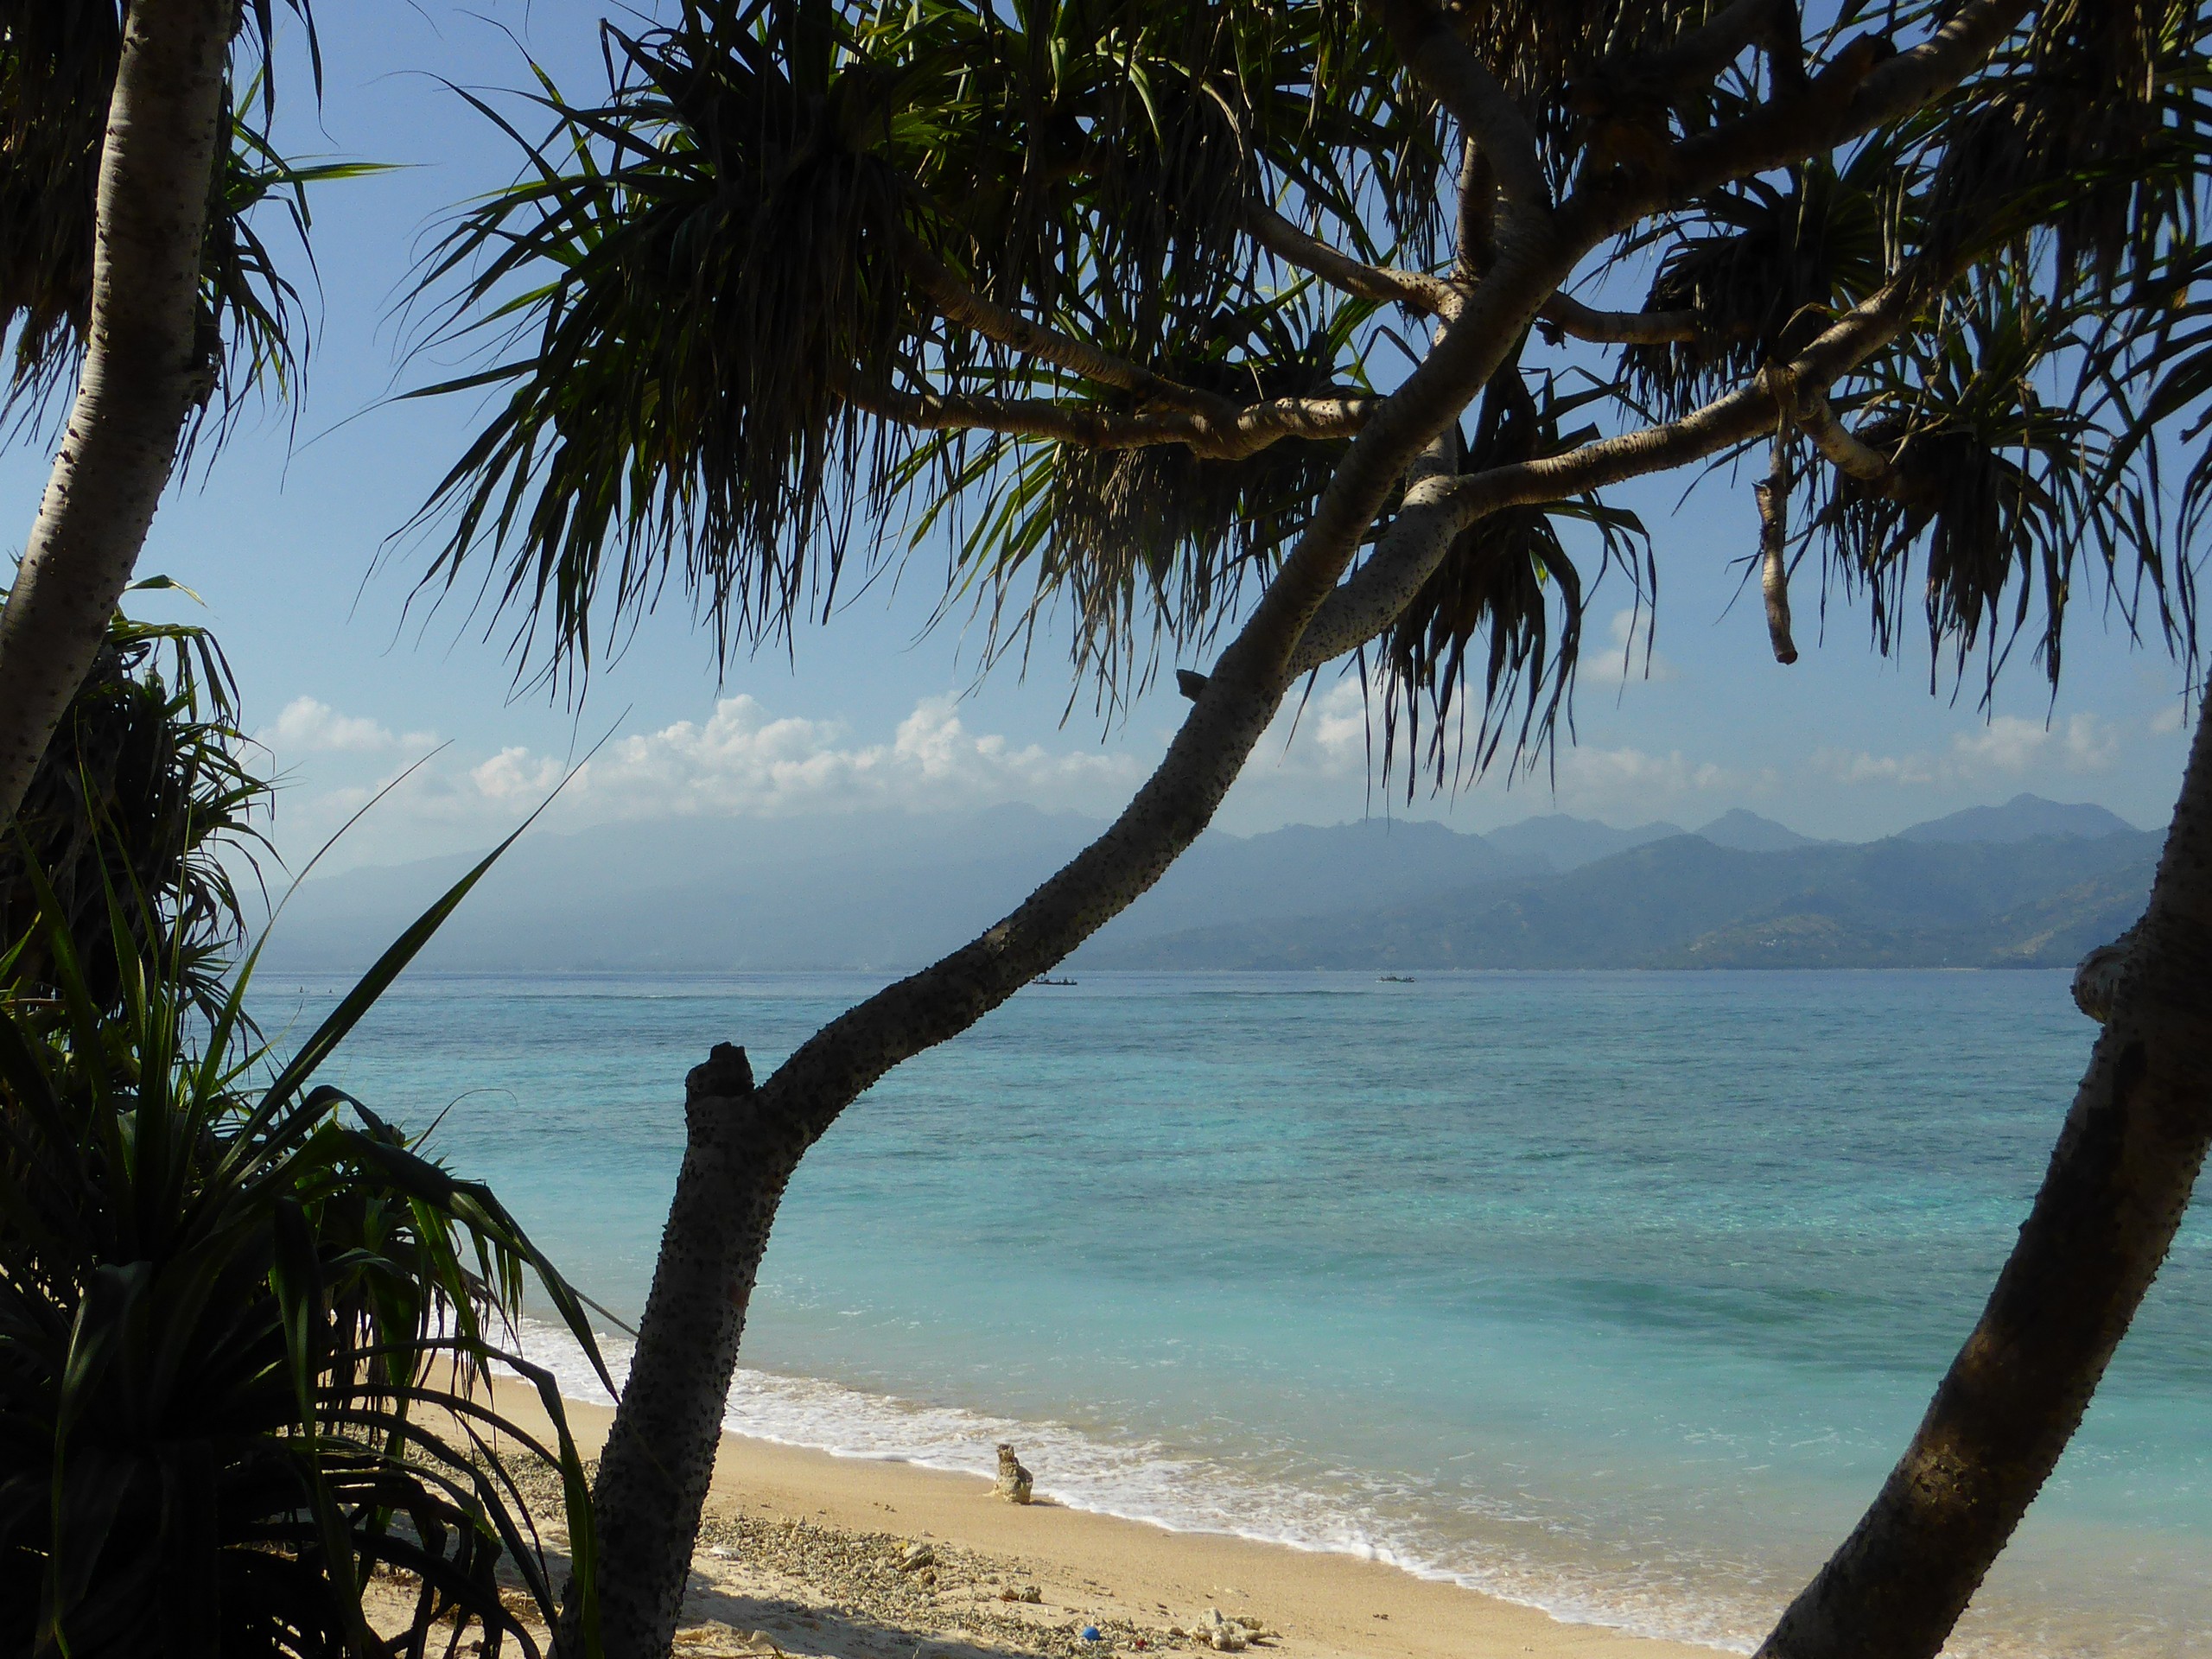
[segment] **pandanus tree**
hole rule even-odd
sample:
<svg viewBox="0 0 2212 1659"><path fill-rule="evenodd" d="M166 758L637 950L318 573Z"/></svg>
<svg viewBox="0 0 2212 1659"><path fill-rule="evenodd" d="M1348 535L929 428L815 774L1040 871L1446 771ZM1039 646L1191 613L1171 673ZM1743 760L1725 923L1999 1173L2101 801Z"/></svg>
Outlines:
<svg viewBox="0 0 2212 1659"><path fill-rule="evenodd" d="M13 340L0 414L16 436L43 433L60 392L73 386L46 490L0 615L0 825L14 818L64 712L94 666L160 501L189 437L213 424L215 437L254 387L281 391L296 371L296 297L256 226L256 209L280 200L305 231L304 186L359 168L289 164L270 144L270 49L278 8L270 0L0 0L0 326Z"/></svg>
<svg viewBox="0 0 2212 1659"><path fill-rule="evenodd" d="M2132 626L2196 661L2190 563L2203 469L2172 493L2211 361L2194 291L2205 175L2207 20L2186 0L1853 0L1810 11L1788 0L1330 0L1178 5L683 0L658 28L607 30L608 89L582 104L543 87L517 186L466 214L426 276L491 360L444 391L494 391L485 426L429 503L435 589L477 584L531 667L558 682L674 584L726 651L758 644L825 606L856 549L950 547L950 589L1008 644L1049 620L1109 702L1168 663L1192 705L1156 770L1099 838L973 941L833 1020L757 1083L740 1048L721 1046L687 1078L687 1146L631 1370L596 1482L602 1632L622 1659L667 1652L752 1287L781 1192L807 1148L891 1067L966 1030L1144 892L1204 829L1285 699L1317 671L1356 658L1409 772L1539 755L1567 705L1586 594L1608 565L1649 575L1656 555L1611 492L1662 473L1725 488L1731 461L1751 461L1761 533L1744 552L1780 665L1796 658L1792 581L1864 607L1885 652L1923 620L1936 677L1991 682L2023 641L2054 683L2076 589L2100 587ZM2016 1252L1894 1476L1765 1644L1775 1656L1933 1655L2055 1463L2169 1244L2212 1133L2212 741L2201 728L2149 909L2099 1007L2107 1022Z"/></svg>
<svg viewBox="0 0 2212 1659"><path fill-rule="evenodd" d="M192 625L146 623L117 614L92 670L71 701L0 849L0 937L13 950L11 988L20 996L60 997L63 990L48 921L67 939L76 976L100 1018L120 1016L133 964L149 960L166 964L168 994L207 1018L216 1018L226 998L227 969L243 950L241 880L250 880L267 845L259 823L272 789L251 766L229 664L210 633ZM118 922L129 948L117 950ZM137 588L172 587L158 579Z"/></svg>

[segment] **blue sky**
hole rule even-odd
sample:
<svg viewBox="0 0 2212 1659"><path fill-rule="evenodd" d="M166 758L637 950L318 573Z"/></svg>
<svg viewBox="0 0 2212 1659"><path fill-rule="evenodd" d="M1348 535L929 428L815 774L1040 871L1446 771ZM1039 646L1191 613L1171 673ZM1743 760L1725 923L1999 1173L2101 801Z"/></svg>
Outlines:
<svg viewBox="0 0 2212 1659"><path fill-rule="evenodd" d="M1006 667L977 680L975 644L953 627L925 632L943 563L930 550L781 650L733 663L719 683L708 639L677 603L646 622L621 658L597 671L582 709L516 688L504 629L459 603L407 610L425 550L392 539L470 435L468 400L394 403L389 394L443 372L452 362L404 364L397 308L412 264L449 206L512 175L512 147L442 82L515 86L526 73L512 31L568 86L588 91L598 75L596 0L363 1L321 9L328 96L311 119L296 64L290 67L291 149L398 163L399 172L328 188L316 199L317 340L296 429L281 410L247 423L220 455L171 492L141 565L194 587L240 674L249 721L284 773L276 835L289 856L318 842L379 783L438 744L450 745L349 836L338 863L383 862L486 843L523 816L569 756L611 729L615 738L546 822L569 827L614 817L958 808L1012 798L1103 815L1123 801L1159 753L1183 706L1171 691L1150 695L1108 727L1080 699L1068 723L1063 660L1041 650L1027 679ZM1925 647L1888 663L1871 652L1864 610L1832 604L1821 639L1812 594L1799 593L1801 662L1785 670L1771 662L1755 593L1737 599L1738 560L1756 540L1748 483L1719 480L1677 509L1678 482L1630 497L1655 531L1661 574L1653 674L1620 672L1630 597L1618 581L1599 590L1577 705L1579 737L1549 779L1489 778L1451 798L1389 796L1370 775L1357 687L1323 677L1300 724L1271 737L1233 793L1221 822L1238 831L1393 810L1478 830L1555 809L1624 823L1662 817L1693 825L1742 805L1815 835L1859 837L2021 791L2103 804L2143 824L2164 821L2177 786L2184 747L2181 671L2157 648L2133 648L2092 592L2077 603L2056 702L2024 651L1986 718L1973 696L1929 696ZM34 443L0 454L0 493L13 512L0 546L19 550L42 486L48 456Z"/></svg>

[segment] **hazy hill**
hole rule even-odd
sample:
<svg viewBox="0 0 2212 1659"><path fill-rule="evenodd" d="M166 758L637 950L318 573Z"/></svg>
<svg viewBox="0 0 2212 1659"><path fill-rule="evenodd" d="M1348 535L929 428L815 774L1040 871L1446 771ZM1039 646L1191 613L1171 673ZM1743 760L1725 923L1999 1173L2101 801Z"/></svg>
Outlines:
<svg viewBox="0 0 2212 1659"><path fill-rule="evenodd" d="M1658 823L1625 830L1554 814L1478 836L1426 822L1376 820L1243 837L1210 831L1152 891L1083 950L1077 966L1579 965L2055 959L2145 890L2153 838L2129 830L2094 838L2019 840L2021 824L2117 824L2109 813L2024 798L1867 845L1820 842L1748 811L1726 814L1694 836ZM973 814L633 823L520 841L424 953L425 967L487 971L909 968L951 949L1011 907L1101 828L1077 816L1004 806ZM283 915L264 961L281 971L358 970L474 861L458 856L345 874L305 885ZM1959 839L1960 822L1990 830L1980 841Z"/></svg>
<svg viewBox="0 0 2212 1659"><path fill-rule="evenodd" d="M1632 848L1685 833L1681 825L1656 821L1625 830L1562 814L1535 816L1489 832L1484 838L1497 849L1561 873Z"/></svg>
<svg viewBox="0 0 2212 1659"><path fill-rule="evenodd" d="M761 821L690 819L605 825L573 835L531 835L517 843L444 927L419 960L434 969L479 971L892 968L928 960L973 935L979 919L1008 908L1095 834L1097 826L1079 817L1011 808L957 817L881 815ZM266 960L278 969L346 971L360 968L474 860L461 856L347 873L303 885L278 922Z"/></svg>
<svg viewBox="0 0 2212 1659"><path fill-rule="evenodd" d="M957 946L1018 902L1103 827L1084 818L1011 805L970 815L847 817L772 821L691 819L602 826L575 835L528 836L505 857L423 953L425 967L462 971L896 968L919 964ZM1182 929L1403 904L1427 893L1533 874L1543 867L1434 823L1374 820L1326 828L1298 825L1251 837L1208 834L1100 938L1117 945ZM457 856L351 872L305 885L285 912L266 959L273 969L339 972L362 967L474 861Z"/></svg>
<svg viewBox="0 0 2212 1659"><path fill-rule="evenodd" d="M1925 842L1944 841L2010 842L2044 836L2099 837L2134 830L2135 826L2100 805L2060 804L2024 792L2002 805L1974 807L1900 831L1901 838Z"/></svg>
<svg viewBox="0 0 2212 1659"><path fill-rule="evenodd" d="M2049 838L2008 843L1910 841L1901 837L1858 845L1827 843L1770 852L1744 852L1688 835L1646 844L1554 878L1474 887L1395 908L1255 925L1196 929L1095 954L1100 966L1243 969L2069 965L2134 920L2147 893L2159 837L2130 830L2095 839Z"/></svg>
<svg viewBox="0 0 2212 1659"><path fill-rule="evenodd" d="M1738 808L1722 815L1694 832L1697 836L1717 846L1745 851L1768 852L1820 844L1815 838L1799 833L1777 822Z"/></svg>

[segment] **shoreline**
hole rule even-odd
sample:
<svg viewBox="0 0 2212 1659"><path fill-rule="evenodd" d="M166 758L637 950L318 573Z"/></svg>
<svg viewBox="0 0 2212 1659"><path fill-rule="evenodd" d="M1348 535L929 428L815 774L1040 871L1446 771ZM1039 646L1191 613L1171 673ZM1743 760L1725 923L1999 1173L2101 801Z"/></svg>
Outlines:
<svg viewBox="0 0 2212 1659"><path fill-rule="evenodd" d="M1212 1651L1187 1632L1217 1607L1226 1619L1261 1623L1270 1634L1257 1648L1301 1659L1478 1659L1516 1654L1542 1659L1692 1659L1717 1650L1560 1619L1545 1611L1375 1560L1211 1532L1185 1531L1040 1500L1023 1507L996 1498L986 1477L846 1455L724 1433L679 1639L679 1651L702 1656L779 1650L846 1659L976 1659L986 1655ZM593 1458L612 1419L611 1408L569 1399L564 1402L581 1451ZM533 1391L504 1382L496 1389L500 1409L533 1433L544 1421ZM929 1543L939 1561L926 1577L898 1572L899 1547ZM1095 1624L1104 1641L1084 1644L1077 1632ZM1037 1602L1005 1599L1036 1588Z"/></svg>

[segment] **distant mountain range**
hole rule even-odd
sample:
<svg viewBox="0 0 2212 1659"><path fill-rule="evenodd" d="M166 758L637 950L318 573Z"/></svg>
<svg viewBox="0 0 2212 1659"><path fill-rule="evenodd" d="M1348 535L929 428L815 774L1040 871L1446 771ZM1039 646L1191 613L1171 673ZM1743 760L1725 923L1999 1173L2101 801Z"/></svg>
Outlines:
<svg viewBox="0 0 2212 1659"><path fill-rule="evenodd" d="M1722 848L1699 836L1670 836L1548 878L1467 887L1391 908L1190 930L1089 953L1095 966L1240 969L1342 968L1916 967L2069 966L2134 921L2148 892L2159 837L2133 830L2096 839L2041 838L2020 842L1887 841L1753 852Z"/></svg>
<svg viewBox="0 0 2212 1659"><path fill-rule="evenodd" d="M1625 830L1554 814L1477 836L1431 823L1377 821L1201 838L1153 890L1077 953L1075 967L1204 969L2067 965L2133 923L2147 892L2159 840L2100 808L2021 796L2003 806L1971 809L1872 843L1820 842L1739 809L1691 833L1662 822ZM1084 818L1009 806L973 815L616 824L518 842L421 958L433 969L487 971L905 968L943 953L1010 907L1099 829ZM458 857L352 872L304 885L284 912L264 960L272 971L357 970L474 861Z"/></svg>

